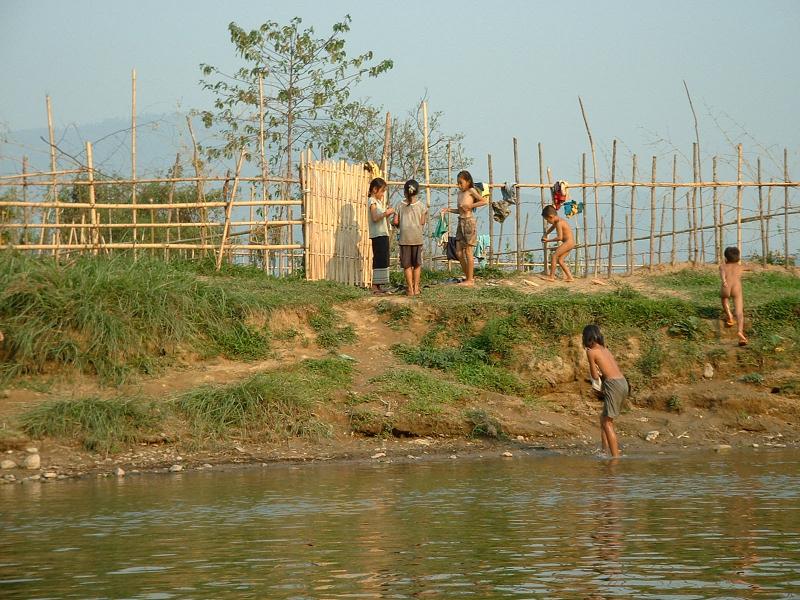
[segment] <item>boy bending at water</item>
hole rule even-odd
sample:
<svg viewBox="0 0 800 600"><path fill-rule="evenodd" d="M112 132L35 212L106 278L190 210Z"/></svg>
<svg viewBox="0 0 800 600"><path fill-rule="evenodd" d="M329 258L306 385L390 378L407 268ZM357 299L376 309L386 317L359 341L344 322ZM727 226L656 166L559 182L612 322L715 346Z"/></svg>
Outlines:
<svg viewBox="0 0 800 600"><path fill-rule="evenodd" d="M565 282L572 282L573 278L570 270L565 260L566 255L575 247L573 234L569 225L565 220L560 218L554 206L548 204L542 211L542 216L550 226L541 240L545 244L553 242L561 242L553 254L549 276L545 278L548 281L555 281L556 264L562 267ZM555 229L556 231L556 237L548 239L548 235Z"/></svg>
<svg viewBox="0 0 800 600"><path fill-rule="evenodd" d="M726 317L726 327L732 327L736 322L738 329L739 346L744 346L749 342L744 334L743 295L741 280L742 266L740 260L740 252L738 247L727 247L724 251L725 262L720 265L721 287L720 295L722 304ZM733 299L735 306L736 318L735 322L729 304L729 299Z"/></svg>
<svg viewBox="0 0 800 600"><path fill-rule="evenodd" d="M604 338L598 326L594 325L587 325L583 331L582 337L589 364L590 373L593 388L602 394L604 406L600 419L601 437L603 450L608 452L615 458L620 455L617 438L613 424L613 419L619 416L623 403L629 392L629 386L610 351L605 347Z"/></svg>

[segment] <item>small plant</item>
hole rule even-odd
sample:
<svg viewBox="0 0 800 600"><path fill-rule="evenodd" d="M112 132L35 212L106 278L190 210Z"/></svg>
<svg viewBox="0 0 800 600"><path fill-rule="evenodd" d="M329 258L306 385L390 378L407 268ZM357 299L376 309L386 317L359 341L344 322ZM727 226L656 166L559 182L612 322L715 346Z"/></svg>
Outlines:
<svg viewBox="0 0 800 600"><path fill-rule="evenodd" d="M372 379L371 383L378 384L377 391L384 394L397 394L409 398L404 409L410 412L426 415L433 415L441 412L444 405L468 398L469 391L461 386L436 377L428 373L414 370L394 370Z"/></svg>
<svg viewBox="0 0 800 600"><path fill-rule="evenodd" d="M309 317L309 323L317 334L317 344L322 348L330 350L335 350L342 345L354 343L357 338L354 328L350 325L339 325L342 319L332 308L325 306Z"/></svg>
<svg viewBox="0 0 800 600"><path fill-rule="evenodd" d="M636 368L648 379L652 379L660 372L664 359L664 353L657 341L652 339L645 351L635 363Z"/></svg>
<svg viewBox="0 0 800 600"><path fill-rule="evenodd" d="M399 304L383 300L376 305L376 312L381 315L387 315L389 319L386 324L393 329L401 329L413 315L413 311L412 307L406 304Z"/></svg>
<svg viewBox="0 0 800 600"><path fill-rule="evenodd" d="M668 411L677 413L681 413L683 409L682 400L676 395L674 394L670 396L667 402L667 407Z"/></svg>
<svg viewBox="0 0 800 600"><path fill-rule="evenodd" d="M472 409L465 411L464 416L468 423L472 426L471 437L485 437L497 439L502 439L506 437L501 424L484 410L480 409Z"/></svg>
<svg viewBox="0 0 800 600"><path fill-rule="evenodd" d="M676 337L681 337L690 340L694 340L698 338L702 330L702 322L696 316L688 316L673 323L668 329L669 334Z"/></svg>
<svg viewBox="0 0 800 600"><path fill-rule="evenodd" d="M762 374L755 372L752 373L749 373L741 376L738 380L744 383L759 384L763 384L764 378Z"/></svg>

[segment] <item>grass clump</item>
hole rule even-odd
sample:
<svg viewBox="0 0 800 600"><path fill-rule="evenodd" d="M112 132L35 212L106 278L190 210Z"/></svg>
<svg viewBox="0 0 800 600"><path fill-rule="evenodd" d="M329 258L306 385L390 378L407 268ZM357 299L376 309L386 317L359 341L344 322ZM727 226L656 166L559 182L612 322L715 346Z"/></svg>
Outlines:
<svg viewBox="0 0 800 600"><path fill-rule="evenodd" d="M123 444L134 443L140 440L145 433L152 432L161 422L163 416L154 403L132 398L122 398L107 400L91 398L76 400L61 400L40 405L23 414L19 419L20 428L32 438L52 437L78 439L87 450L108 452Z"/></svg>
<svg viewBox="0 0 800 600"><path fill-rule="evenodd" d="M742 375L738 380L744 383L761 384L764 382L764 377L762 374L755 372L749 373Z"/></svg>
<svg viewBox="0 0 800 600"><path fill-rule="evenodd" d="M486 437L496 439L502 439L507 437L499 421L498 421L484 410L480 409L471 409L464 412L464 416L468 423L472 426L471 437Z"/></svg>
<svg viewBox="0 0 800 600"><path fill-rule="evenodd" d="M406 325L413 315L413 311L412 307L406 304L399 304L383 300L375 306L377 314L388 316L387 325L391 328L397 330L402 328Z"/></svg>
<svg viewBox="0 0 800 600"><path fill-rule="evenodd" d="M377 384L377 392L385 394L396 394L409 398L404 408L410 412L425 415L432 415L440 413L444 405L464 399L469 396L469 391L461 386L435 377L428 373L412 370L402 369L389 372L372 379L371 383Z"/></svg>
<svg viewBox="0 0 800 600"><path fill-rule="evenodd" d="M329 306L323 306L314 314L309 317L309 323L317 335L316 341L320 347L330 350L335 350L342 345L350 344L356 341L357 336L352 325L339 325L342 320L341 316Z"/></svg>
<svg viewBox="0 0 800 600"><path fill-rule="evenodd" d="M650 338L646 349L637 360L634 365L639 372L648 380L658 376L665 359L665 355L663 350L658 342L655 338Z"/></svg>
<svg viewBox="0 0 800 600"><path fill-rule="evenodd" d="M273 440L295 437L315 437L329 434L328 427L313 414L316 402L330 400L336 390L351 381L352 367L351 362L339 359L331 358L319 360L307 360L292 368L257 374L241 382L226 386L200 388L179 396L174 403L176 412L186 417L197 434L214 437L224 437L232 433L251 438Z"/></svg>

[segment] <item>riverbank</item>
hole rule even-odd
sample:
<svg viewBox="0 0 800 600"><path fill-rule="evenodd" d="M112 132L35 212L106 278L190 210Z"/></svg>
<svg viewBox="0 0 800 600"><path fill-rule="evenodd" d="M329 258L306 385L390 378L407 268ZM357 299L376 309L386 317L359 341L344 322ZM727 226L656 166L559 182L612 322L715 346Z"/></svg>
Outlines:
<svg viewBox="0 0 800 600"><path fill-rule="evenodd" d="M16 467L0 470L2 480L41 480L150 471L179 471L228 465L299 461L417 461L432 457L533 452L590 453L596 451L600 404L585 381L586 366L579 335L584 323L598 322L632 386L632 398L616 425L627 454L702 448L796 446L800 437L800 330L800 279L778 268L757 269L745 276L746 322L751 344L743 349L719 318L716 275L712 269L677 268L606 281L547 284L534 276L505 276L488 270L473 290L444 282L447 274L430 273L421 298L376 297L342 286L270 279L254 269L229 268L219 275L200 266L90 260L54 272L50 263L27 260L13 264L6 258L0 273L7 278L0 299L0 326L8 335L2 353L5 390L0 398L0 451ZM26 448L37 448L39 466L25 470ZM80 313L92 317L91 329L83 329ZM106 354L98 369L95 357Z"/></svg>

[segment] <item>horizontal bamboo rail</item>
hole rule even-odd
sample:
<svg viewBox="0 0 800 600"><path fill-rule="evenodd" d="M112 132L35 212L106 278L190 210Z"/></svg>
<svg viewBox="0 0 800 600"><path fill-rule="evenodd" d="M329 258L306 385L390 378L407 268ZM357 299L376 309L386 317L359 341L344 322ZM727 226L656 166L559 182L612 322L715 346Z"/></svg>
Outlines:
<svg viewBox="0 0 800 600"><path fill-rule="evenodd" d="M88 209L92 208L106 210L106 209L139 211L146 210L170 210L204 208L220 208L228 206L228 202L219 201L167 204L163 203L141 204L134 205L127 203L94 203L86 202L82 203L54 202L0 201L0 207L61 208L69 208L76 209L81 208ZM302 200L277 200L273 201L234 201L234 207L255 206L302 206Z"/></svg>
<svg viewBox="0 0 800 600"><path fill-rule="evenodd" d="M143 229L174 228L221 227L225 224L221 222L206 221L208 222L167 222L141 223L136 224L130 223L101 223L96 226L102 229L132 229L136 227ZM270 227L302 225L303 220L271 220L266 222L262 220L257 221L234 221L230 222L230 227L243 226L265 226ZM96 227L89 223L49 223L44 225L36 223L35 227L45 227L49 229L88 229ZM32 224L20 223L3 224L2 228L13 229L31 228Z"/></svg>
<svg viewBox="0 0 800 600"><path fill-rule="evenodd" d="M18 249L23 250L52 250L57 247L63 250L79 250L110 249L133 250L133 243L105 243L101 241L97 244L85 243L61 244L57 246L53 244L6 245L1 248L12 250ZM137 249L170 249L177 250L184 249L207 250L217 250L219 245L211 244L192 244L180 242L173 243L135 243ZM304 248L302 244L277 244L273 245L255 244L226 244L225 249L252 250L295 250Z"/></svg>

